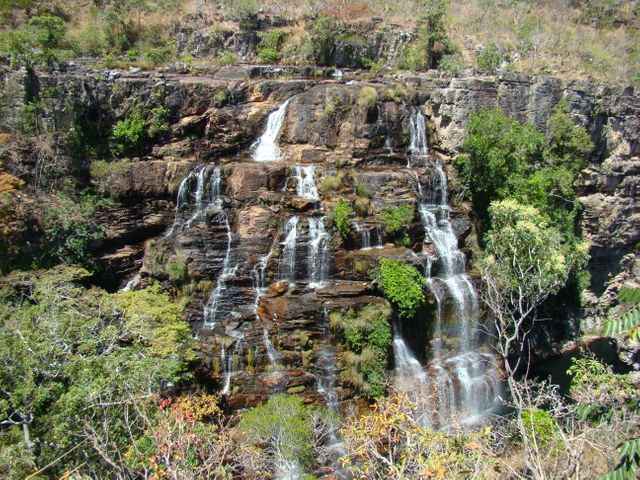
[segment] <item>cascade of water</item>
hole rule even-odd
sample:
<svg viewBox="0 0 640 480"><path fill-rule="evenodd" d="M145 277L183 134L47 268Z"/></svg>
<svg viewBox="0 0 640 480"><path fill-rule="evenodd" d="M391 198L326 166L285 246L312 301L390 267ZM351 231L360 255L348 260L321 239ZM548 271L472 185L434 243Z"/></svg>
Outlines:
<svg viewBox="0 0 640 480"><path fill-rule="evenodd" d="M320 199L315 182L315 167L311 166L296 166L295 171L297 182L297 195L303 198L313 200L318 200Z"/></svg>
<svg viewBox="0 0 640 480"><path fill-rule="evenodd" d="M227 350L223 344L221 350L221 363L223 383L222 394L227 394L230 392L231 380L232 376L242 371L244 351L244 335L241 333L234 332L235 334L236 341L230 353Z"/></svg>
<svg viewBox="0 0 640 480"><path fill-rule="evenodd" d="M253 155L253 159L260 162L277 161L281 159L281 151L277 144L277 139L284 120L290 99L288 99L275 111L269 114L265 131L257 141L252 145Z"/></svg>
<svg viewBox="0 0 640 480"><path fill-rule="evenodd" d="M354 222L353 225L356 231L360 234L361 240L361 249L366 250L371 249L371 239L370 230L364 227L357 222Z"/></svg>
<svg viewBox="0 0 640 480"><path fill-rule="evenodd" d="M281 355L278 353L270 339L268 330L265 327L263 330L263 341L270 364L272 365L276 365Z"/></svg>
<svg viewBox="0 0 640 480"><path fill-rule="evenodd" d="M328 253L330 237L326 231L324 226L325 216L318 218L312 217L308 217L309 233L308 260L308 273L311 287L322 287L326 281L328 272Z"/></svg>
<svg viewBox="0 0 640 480"><path fill-rule="evenodd" d="M231 258L232 242L233 238L229 222L228 215L223 210L222 214L227 236L227 245L221 272L217 280L217 283L205 306L204 313L204 325L211 327L216 324L217 318L223 295L227 287L227 280L231 277L235 275L238 265L231 266Z"/></svg>
<svg viewBox="0 0 640 480"><path fill-rule="evenodd" d="M447 198L447 178L441 163L435 162L430 165L435 174L429 185L429 191L426 195L417 173L409 166L415 176L418 189L420 214L425 233L425 242L430 240L435 247L442 265L439 277L431 277L431 264L428 256L425 271L428 286L436 298L437 314L428 367L429 378L432 380L427 389L438 404L430 409L437 412L437 417L431 418L443 429L456 416L465 422L480 418L483 413L495 404L497 393L497 376L492 355L479 353L474 350L478 304L476 291L465 271L465 256L458 248L458 242L449 218L450 209ZM411 393L424 392L425 373L417 359L412 355L398 329L395 329L394 352L396 360L396 374L399 387ZM444 285L452 301L458 325L459 347L447 353L443 352L442 339L445 294L439 287ZM421 156L426 155L427 147L424 118L417 110L410 119L411 150L414 155Z"/></svg>
<svg viewBox="0 0 640 480"><path fill-rule="evenodd" d="M376 243L375 248L380 249L384 248L384 246L382 240L382 228L379 224L375 227L376 239Z"/></svg>
<svg viewBox="0 0 640 480"><path fill-rule="evenodd" d="M427 140L425 119L419 107L415 109L410 117L410 143L409 150L415 155L424 156L428 154L428 144Z"/></svg>
<svg viewBox="0 0 640 480"><path fill-rule="evenodd" d="M275 246L277 240L275 240L268 253L260 258L253 270L252 275L253 277L254 287L256 294L254 304L254 314L258 320L259 318L257 312L260 299L264 293L265 289L265 275L269 260L273 254Z"/></svg>
<svg viewBox="0 0 640 480"><path fill-rule="evenodd" d="M285 279L291 282L295 281L295 259L297 236L297 227L299 219L297 216L292 216L286 223L284 227L285 237L282 243L282 252L279 267L279 274L280 278Z"/></svg>
<svg viewBox="0 0 640 480"><path fill-rule="evenodd" d="M190 186L190 182L194 172L193 169L181 182L179 186L176 201L175 215L173 224L169 231L165 234L165 238L171 236L175 230L180 228L181 224L180 220L181 216L181 213L184 209L187 203L189 190Z"/></svg>
<svg viewBox="0 0 640 480"><path fill-rule="evenodd" d="M170 236L176 231L180 231L188 227L197 219L201 217L206 207L218 201L221 194L221 184L222 172L220 167L215 167L211 174L211 167L207 166L200 166L192 170L180 183L176 200L176 205L175 216L173 224L169 231L165 234L165 238ZM194 177L196 180L196 188L194 193L190 195L192 189ZM190 214L188 220L184 223L183 218L188 211ZM210 173L209 187L207 193L207 177ZM193 195L194 202L191 205L190 198Z"/></svg>

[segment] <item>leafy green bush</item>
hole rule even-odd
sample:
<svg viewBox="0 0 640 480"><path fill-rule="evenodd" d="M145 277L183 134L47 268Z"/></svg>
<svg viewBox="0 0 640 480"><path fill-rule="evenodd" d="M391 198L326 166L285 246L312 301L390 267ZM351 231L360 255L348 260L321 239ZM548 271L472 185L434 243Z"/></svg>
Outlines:
<svg viewBox="0 0 640 480"><path fill-rule="evenodd" d="M147 137L146 121L143 116L141 105L135 104L129 111L124 119L117 122L113 128L112 137L112 150L118 156L130 153L140 148Z"/></svg>
<svg viewBox="0 0 640 480"><path fill-rule="evenodd" d="M382 219L384 223L385 229L390 235L395 235L410 226L414 218L414 207L409 204L404 204L402 205L386 207L381 213Z"/></svg>
<svg viewBox="0 0 640 480"><path fill-rule="evenodd" d="M69 264L92 265L92 258L90 254L90 246L93 241L102 238L103 232L94 217L96 210L104 205L102 198L85 192L76 200L66 194L60 194L51 197L43 212L44 236L44 244L42 250L42 257L37 262L43 265L52 262L60 262Z"/></svg>
<svg viewBox="0 0 640 480"><path fill-rule="evenodd" d="M226 50L225 50L218 55L215 61L220 65L231 65L237 62L237 56L232 51Z"/></svg>
<svg viewBox="0 0 640 480"><path fill-rule="evenodd" d="M429 59L427 49L423 42L418 40L410 43L402 45L400 48L400 57L398 67L403 70L421 71L428 69Z"/></svg>
<svg viewBox="0 0 640 480"><path fill-rule="evenodd" d="M351 207L344 199L340 198L337 203L333 211L332 218L334 223L336 227L340 233L343 239L347 239L351 234L351 218L353 214L353 211Z"/></svg>
<svg viewBox="0 0 640 480"><path fill-rule="evenodd" d="M194 359L189 328L184 317L184 305L175 301L158 286L141 290L110 294L96 287L85 288L91 273L78 267L58 266L51 270L32 272L15 272L0 283L0 361L3 366L0 372L0 389L7 394L0 401L3 421L10 415L26 419L29 437L19 436L10 442L15 446L47 445L47 449L35 449L31 458L38 469L47 466L47 475L58 478L82 464L98 478L107 478L112 472L94 448L85 442L78 443L76 438L101 431L111 448L124 452L131 446L131 438L138 438L150 419L158 413L157 402L151 398L160 395L163 384L188 379L187 364ZM0 458L0 470L3 466L8 438L3 435L3 454Z"/></svg>
<svg viewBox="0 0 640 480"><path fill-rule="evenodd" d="M560 434L560 428L556 420L552 417L548 411L539 408L529 407L522 412L522 420L531 442L535 439L536 446L543 448L553 454L558 454L562 452L564 443Z"/></svg>
<svg viewBox="0 0 640 480"><path fill-rule="evenodd" d="M454 76L460 75L461 71L465 67L465 63L464 59L461 54L457 53L453 53L455 54L444 55L439 64L439 69L440 69Z"/></svg>
<svg viewBox="0 0 640 480"><path fill-rule="evenodd" d="M280 52L285 36L285 32L281 30L273 30L266 32L258 32L259 43L257 47L257 53L263 63L278 63L281 57Z"/></svg>
<svg viewBox="0 0 640 480"><path fill-rule="evenodd" d="M476 59L478 70L483 73L496 73L502 62L502 55L499 46L493 42L489 42L482 48Z"/></svg>
<svg viewBox="0 0 640 480"><path fill-rule="evenodd" d="M412 318L425 303L425 297L423 289L425 285L425 280L423 275L412 265L385 258L379 259L379 276L378 283L385 297L395 305L401 318Z"/></svg>
<svg viewBox="0 0 640 480"><path fill-rule="evenodd" d="M313 467L315 456L315 447L321 442L318 436L324 433L315 428L318 423L324 420L333 423L332 416L326 411L304 404L300 398L291 395L279 394L272 397L264 404L257 407L242 415L239 427L249 441L259 448L263 448L265 455L278 459L300 464L305 470Z"/></svg>
<svg viewBox="0 0 640 480"><path fill-rule="evenodd" d="M170 112L168 108L162 104L153 108L150 113L150 117L148 123L148 136L152 139L156 138L169 131L169 118Z"/></svg>
<svg viewBox="0 0 640 480"><path fill-rule="evenodd" d="M10 57L12 63L16 65L23 65L30 68L35 64L41 62L51 64L62 58L62 48L67 28L67 23L59 17L48 13L31 18L27 26L19 29L12 29L4 33L0 40L0 54Z"/></svg>

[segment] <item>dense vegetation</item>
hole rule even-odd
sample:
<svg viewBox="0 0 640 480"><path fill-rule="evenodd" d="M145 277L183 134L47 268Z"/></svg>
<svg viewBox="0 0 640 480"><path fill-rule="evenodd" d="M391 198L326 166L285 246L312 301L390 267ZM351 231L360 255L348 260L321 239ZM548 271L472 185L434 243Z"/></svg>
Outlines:
<svg viewBox="0 0 640 480"><path fill-rule="evenodd" d="M238 61L238 53L224 48L222 41L229 32L249 32L257 36L252 59L266 63L312 63L322 66L331 66L338 48L357 53L354 62L375 72L381 71L381 61L359 53L367 43L367 30L362 24L378 16L384 23L373 26L383 34L388 24L404 25L413 30L412 40L400 46L399 68L415 70L439 68L457 75L464 67L474 67L484 73L494 73L499 69L573 76L586 75L599 79L635 81L638 77L639 48L637 39L638 3L619 0L555 1L532 2L521 0L509 2L470 0L452 2L448 0L406 0L394 3L379 1L348 2L340 7L334 2L257 2L253 0L225 0L222 12L207 3L188 0L173 2L146 0L109 1L96 4L71 0L44 1L3 2L0 17L5 27L0 52L14 63L29 66L37 64L53 65L78 56L99 57L108 66L136 65L148 68L175 61L191 66L205 64L224 65ZM205 59L177 50L170 32L174 21L189 23L195 14L207 19L213 26L207 33L218 46L215 53ZM274 27L268 28L259 16L272 15Z"/></svg>

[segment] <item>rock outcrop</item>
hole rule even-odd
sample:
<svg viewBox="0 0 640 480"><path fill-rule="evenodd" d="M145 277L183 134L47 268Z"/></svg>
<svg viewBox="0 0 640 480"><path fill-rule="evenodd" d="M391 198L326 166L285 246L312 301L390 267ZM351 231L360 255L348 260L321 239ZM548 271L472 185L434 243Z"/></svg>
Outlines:
<svg viewBox="0 0 640 480"><path fill-rule="evenodd" d="M427 157L406 169L410 118L417 110L424 112L433 155L445 159L458 152L469 116L482 108L500 107L507 115L543 129L558 100L565 98L576 121L587 128L598 148L579 183L583 233L590 245L593 292L603 293L610 278L626 268L622 259L637 250L640 239L640 211L636 201L640 167L640 100L627 90L578 82L565 84L556 79L506 74L494 77L445 79L427 75L386 78L365 82L308 77L305 69L292 70L295 78L278 78L278 71L263 69L257 79L252 68L229 67L198 77L169 72L153 73L74 69L40 77L41 88L56 87L60 92L58 103L47 112L54 129L63 130L83 119L98 118L110 125L122 118L134 103L148 110L160 104L169 108L170 129L152 145L146 145L135 158L121 160L104 176L91 181L118 201L118 206L100 215L106 234L98 258L107 268L110 284L123 283L139 270L144 277L157 279L192 297L187 311L202 346L206 375L229 395L229 408L247 408L265 399L266 392L279 390L299 393L310 401L318 400L317 375L312 366L320 348L333 348L341 372L336 388L342 401L357 394L347 372L343 347L336 341L329 342L328 312L384 302L371 283L370 275L380 256L402 259L422 267L425 261L415 253L434 254L433 273L442 268L418 218L419 185L433 185L434 166ZM277 137L282 161L261 163L251 160L252 145L265 129L268 115L290 98L287 111ZM399 245L384 231L380 213L385 207L403 204L414 206L415 218L407 230L406 246ZM357 206L350 237L343 240L329 219L339 197ZM450 216L453 230L462 249L472 228L465 206L455 204ZM364 87L375 87L379 97L372 103L357 101ZM317 192L298 188L309 174ZM19 164L7 165L19 174Z"/></svg>

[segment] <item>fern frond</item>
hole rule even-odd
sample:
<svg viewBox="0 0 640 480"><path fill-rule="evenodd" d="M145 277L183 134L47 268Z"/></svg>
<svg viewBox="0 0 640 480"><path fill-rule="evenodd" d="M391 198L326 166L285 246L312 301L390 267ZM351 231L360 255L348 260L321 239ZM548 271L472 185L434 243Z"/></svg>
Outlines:
<svg viewBox="0 0 640 480"><path fill-rule="evenodd" d="M640 288L631 288L625 287L620 290L617 297L619 301L625 303L640 304Z"/></svg>
<svg viewBox="0 0 640 480"><path fill-rule="evenodd" d="M610 337L620 335L624 332L628 332L631 337L632 334L636 335L639 333L634 331L640 327L640 305L637 305L617 319L612 320L607 323L605 327L605 334Z"/></svg>

